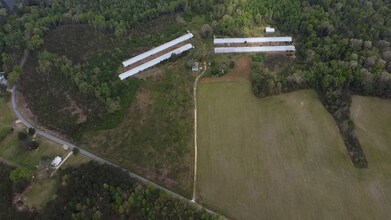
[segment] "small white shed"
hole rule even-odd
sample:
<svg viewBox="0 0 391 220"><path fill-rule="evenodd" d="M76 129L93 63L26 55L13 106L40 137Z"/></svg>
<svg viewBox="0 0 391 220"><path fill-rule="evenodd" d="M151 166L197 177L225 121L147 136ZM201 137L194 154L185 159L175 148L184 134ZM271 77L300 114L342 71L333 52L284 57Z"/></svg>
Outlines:
<svg viewBox="0 0 391 220"><path fill-rule="evenodd" d="M199 71L199 62L194 62L192 65L192 71L195 72Z"/></svg>
<svg viewBox="0 0 391 220"><path fill-rule="evenodd" d="M4 76L0 75L0 84L5 85L7 85L7 81Z"/></svg>
<svg viewBox="0 0 391 220"><path fill-rule="evenodd" d="M60 156L56 156L51 163L52 166L55 167L59 165L61 163L62 159Z"/></svg>
<svg viewBox="0 0 391 220"><path fill-rule="evenodd" d="M270 27L266 27L265 30L266 33L274 33L275 32L275 28Z"/></svg>

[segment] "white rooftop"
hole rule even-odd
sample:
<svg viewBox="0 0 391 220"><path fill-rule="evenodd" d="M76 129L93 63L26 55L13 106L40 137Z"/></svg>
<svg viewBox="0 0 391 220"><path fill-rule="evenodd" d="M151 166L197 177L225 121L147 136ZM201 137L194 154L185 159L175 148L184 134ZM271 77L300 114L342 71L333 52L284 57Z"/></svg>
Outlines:
<svg viewBox="0 0 391 220"><path fill-rule="evenodd" d="M253 52L282 52L295 51L295 46L264 46L260 47L217 47L213 50L216 54L223 53L234 53Z"/></svg>
<svg viewBox="0 0 391 220"><path fill-rule="evenodd" d="M146 52L136 56L123 62L122 63L124 67L127 67L128 66L144 59L155 54L167 49L180 43L190 39L194 36L193 35L191 32L180 37L161 45Z"/></svg>
<svg viewBox="0 0 391 220"><path fill-rule="evenodd" d="M215 38L214 40L214 44L232 44L251 43L259 43L278 42L292 42L292 37L259 37L255 38Z"/></svg>
<svg viewBox="0 0 391 220"><path fill-rule="evenodd" d="M142 71L151 67L158 64L159 63L170 58L173 54L178 55L184 52L193 48L194 48L192 44L187 44L183 46L167 53L150 61L143 64L134 68L119 75L120 79L123 80Z"/></svg>
<svg viewBox="0 0 391 220"><path fill-rule="evenodd" d="M51 163L51 165L55 167L59 165L61 163L62 159L60 156L56 156Z"/></svg>
<svg viewBox="0 0 391 220"><path fill-rule="evenodd" d="M7 81L4 76L1 76L0 74L0 84L7 85Z"/></svg>
<svg viewBox="0 0 391 220"><path fill-rule="evenodd" d="M274 33L275 32L275 28L270 27L266 27L265 30L266 33Z"/></svg>

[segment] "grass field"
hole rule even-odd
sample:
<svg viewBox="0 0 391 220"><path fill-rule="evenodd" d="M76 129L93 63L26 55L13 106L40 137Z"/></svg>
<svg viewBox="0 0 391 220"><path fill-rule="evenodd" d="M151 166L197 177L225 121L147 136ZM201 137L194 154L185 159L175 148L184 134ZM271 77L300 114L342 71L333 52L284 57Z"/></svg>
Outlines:
<svg viewBox="0 0 391 220"><path fill-rule="evenodd" d="M36 209L40 209L44 207L48 201L52 200L55 196L56 191L59 185L59 181L55 178L50 178L52 179L47 179L38 181L34 183L31 187L24 195L23 199L26 205L30 207L35 207Z"/></svg>
<svg viewBox="0 0 391 220"><path fill-rule="evenodd" d="M314 91L306 90L260 99L254 97L248 84L240 82L226 82L212 83L200 83L198 105L199 110L198 125L198 168L197 197L198 201L232 219L387 219L391 211L391 177L389 169L391 160L377 152L367 155L371 165L371 157L377 157L378 163L384 167L374 166L364 170L356 170L347 155L346 150L335 123L332 118L323 107Z"/></svg>
<svg viewBox="0 0 391 220"><path fill-rule="evenodd" d="M388 178L389 184L391 177L391 155L391 100L369 97L357 96L353 96L351 108L351 114L356 127L356 132L368 161L369 169L381 170L385 178Z"/></svg>
<svg viewBox="0 0 391 220"><path fill-rule="evenodd" d="M38 137L37 140L40 144L39 148L35 150L30 151L26 151L19 145L19 141L16 133L13 133L0 143L0 157L6 161L10 161L18 166L19 166L34 170L44 156L45 157L53 158L56 156L60 156L63 158L69 153L61 148L62 146L47 140ZM76 166L88 160L83 155L77 155L75 156L71 156L68 161L64 162L64 167L68 164L72 164Z"/></svg>
<svg viewBox="0 0 391 220"><path fill-rule="evenodd" d="M8 127L13 120L14 120L14 116L13 116L11 111L9 111L9 107L8 102L7 102L5 97L1 97L0 95L0 129L5 128L3 127Z"/></svg>
<svg viewBox="0 0 391 220"><path fill-rule="evenodd" d="M87 132L83 137L81 146L125 168L176 191L190 198L191 194L193 176L194 150L192 136L193 111L192 92L194 77L189 69L185 67L185 63L190 59L190 54L166 63L140 74L153 75L142 81L135 100L131 105L123 120L116 128L112 129L93 131Z"/></svg>

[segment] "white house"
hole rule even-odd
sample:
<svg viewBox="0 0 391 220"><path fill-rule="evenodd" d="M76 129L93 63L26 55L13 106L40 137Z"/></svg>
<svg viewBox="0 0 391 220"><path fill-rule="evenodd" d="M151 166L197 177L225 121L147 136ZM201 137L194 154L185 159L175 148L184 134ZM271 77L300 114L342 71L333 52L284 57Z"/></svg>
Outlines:
<svg viewBox="0 0 391 220"><path fill-rule="evenodd" d="M270 27L266 27L265 30L266 33L274 33L275 32L275 28Z"/></svg>
<svg viewBox="0 0 391 220"><path fill-rule="evenodd" d="M55 167L59 165L61 163L62 159L60 156L56 156L51 163L52 166Z"/></svg>

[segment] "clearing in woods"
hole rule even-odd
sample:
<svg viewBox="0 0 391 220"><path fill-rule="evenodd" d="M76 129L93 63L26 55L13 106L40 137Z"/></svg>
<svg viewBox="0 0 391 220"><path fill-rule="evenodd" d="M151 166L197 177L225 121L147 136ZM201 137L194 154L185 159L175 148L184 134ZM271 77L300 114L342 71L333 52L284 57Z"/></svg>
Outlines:
<svg viewBox="0 0 391 220"><path fill-rule="evenodd" d="M200 83L198 90L198 156L197 201L233 219L373 219L387 219L391 210L391 181L390 168L391 162L390 153L383 155L390 147L380 145L370 153L364 143L364 150L368 156L370 165L369 169L359 170L352 165L341 137L332 116L325 110L314 91L304 90L257 100L247 83L239 82L214 82L212 83ZM391 125L391 119L388 115L388 123L383 124L385 129ZM391 108L388 103L388 113ZM387 148L380 151L380 147Z"/></svg>

